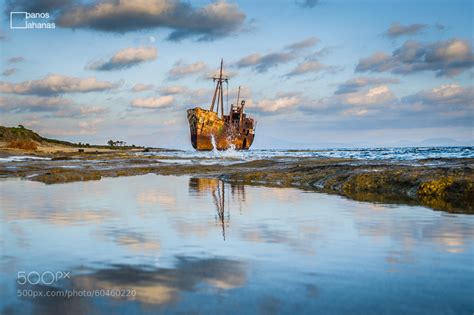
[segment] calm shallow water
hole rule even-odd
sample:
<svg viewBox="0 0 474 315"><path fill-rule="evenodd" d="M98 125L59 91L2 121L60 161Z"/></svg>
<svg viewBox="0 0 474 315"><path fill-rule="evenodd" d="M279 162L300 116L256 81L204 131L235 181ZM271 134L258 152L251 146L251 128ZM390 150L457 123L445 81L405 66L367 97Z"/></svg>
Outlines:
<svg viewBox="0 0 474 315"><path fill-rule="evenodd" d="M447 214L420 207L384 205L352 201L339 197L290 189L229 185L217 180L151 175L103 179L98 181L51 185L16 179L0 180L1 251L0 262L0 308L4 314L153 314L160 312L235 313L408 314L471 314L474 310L474 216ZM107 290L134 291L136 296L52 297L18 297L18 292L61 292ZM18 272L46 274L50 272L70 272L70 278L56 281L50 277L35 285L37 277L31 277L31 284L19 285Z"/></svg>

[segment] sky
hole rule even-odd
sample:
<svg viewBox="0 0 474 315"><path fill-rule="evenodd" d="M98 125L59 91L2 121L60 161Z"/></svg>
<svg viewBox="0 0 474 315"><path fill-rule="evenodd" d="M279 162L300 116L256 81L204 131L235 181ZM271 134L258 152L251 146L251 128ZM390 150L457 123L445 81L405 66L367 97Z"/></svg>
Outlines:
<svg viewBox="0 0 474 315"><path fill-rule="evenodd" d="M222 58L228 79L228 105L236 101L237 88L241 85L241 98L246 99L246 112L257 120L256 135L253 148L379 147L425 145L474 145L473 1L371 1L328 0L224 1L146 0L89 1L67 0L0 0L2 13L0 23L0 124L8 126L24 125L47 137L94 144L105 144L109 139L125 141L129 144L185 149L191 149L186 109L198 106L206 109L210 106L214 85L212 81ZM16 14L11 22L10 12L29 12L29 29L10 29L10 22L16 27L26 20Z"/></svg>

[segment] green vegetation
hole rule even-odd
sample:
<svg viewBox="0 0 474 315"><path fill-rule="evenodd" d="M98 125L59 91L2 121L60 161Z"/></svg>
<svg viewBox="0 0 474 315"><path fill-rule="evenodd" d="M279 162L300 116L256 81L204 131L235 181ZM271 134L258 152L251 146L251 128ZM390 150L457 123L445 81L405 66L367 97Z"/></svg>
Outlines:
<svg viewBox="0 0 474 315"><path fill-rule="evenodd" d="M80 142L76 143L43 137L22 125L18 125L18 127L10 127L0 126L0 141L8 143L7 147L27 150L35 150L36 148L32 149L34 141L36 144L51 144L83 148L110 149L116 149L125 150L137 148L144 148L144 147L133 145L126 145L126 141L117 141L109 140L108 145L92 145L88 143L84 143Z"/></svg>
<svg viewBox="0 0 474 315"><path fill-rule="evenodd" d="M110 140L106 143L111 147L127 147L125 146L126 142L125 141L121 141L117 140L118 141ZM135 147L135 145L132 145L132 147ZM128 147L130 147L129 145Z"/></svg>
<svg viewBox="0 0 474 315"><path fill-rule="evenodd" d="M18 125L18 127L8 127L0 126L0 141L11 142L9 141L24 140L28 140L35 141L39 143L46 143L59 144L69 146L76 146L75 144L70 142L59 140L46 138L41 136L33 131L24 127L23 125Z"/></svg>
<svg viewBox="0 0 474 315"><path fill-rule="evenodd" d="M8 127L0 126L0 141L4 141L7 142L17 140L30 140L40 142L44 141L44 138L43 138L39 135L31 130L26 128L21 125L17 126L19 127Z"/></svg>

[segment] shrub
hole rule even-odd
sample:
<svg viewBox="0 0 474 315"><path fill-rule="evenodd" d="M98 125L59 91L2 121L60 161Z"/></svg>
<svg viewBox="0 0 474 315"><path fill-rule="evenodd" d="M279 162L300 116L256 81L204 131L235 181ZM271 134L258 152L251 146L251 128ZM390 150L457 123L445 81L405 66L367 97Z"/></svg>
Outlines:
<svg viewBox="0 0 474 315"><path fill-rule="evenodd" d="M17 140L14 140L10 141L7 145L8 148L13 148L25 150L30 150L32 151L37 150L37 143L31 140L25 139L27 140L21 139Z"/></svg>

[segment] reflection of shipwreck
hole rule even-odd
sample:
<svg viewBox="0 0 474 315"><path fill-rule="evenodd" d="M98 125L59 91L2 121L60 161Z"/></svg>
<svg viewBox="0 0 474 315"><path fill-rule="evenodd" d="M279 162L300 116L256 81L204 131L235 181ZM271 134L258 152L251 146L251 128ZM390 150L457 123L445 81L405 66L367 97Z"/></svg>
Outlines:
<svg viewBox="0 0 474 315"><path fill-rule="evenodd" d="M224 115L224 100L223 83L228 83L228 78L223 77L223 61L221 60L219 76L212 79L217 82L210 108L211 109L207 110L197 107L187 110L187 115L189 123L191 135L191 142L194 148L198 150L214 150L212 149L225 150L231 148L239 150L245 150L249 149L254 139L255 124L255 120L244 113L245 99L239 105L240 91L240 86L236 104L231 104L230 110L228 115ZM213 110L216 104L216 111Z"/></svg>
<svg viewBox="0 0 474 315"><path fill-rule="evenodd" d="M225 194L226 184L222 181L218 179L208 178L190 178L189 185L189 190L199 194L210 193L217 211L217 215L216 218L222 228L223 239L225 240L225 228L228 227L230 220L230 208L228 196ZM245 200L245 191L243 185L231 185L231 193L232 199L237 198L241 209L242 204ZM226 199L228 203L227 210L225 210L226 206Z"/></svg>
<svg viewBox="0 0 474 315"><path fill-rule="evenodd" d="M212 195L217 212L219 221L222 227L222 233L224 241L225 239L225 224L226 226L225 219L225 183L221 181L218 181L217 184L218 184L217 189L212 190ZM228 209L227 214L227 224L229 223L230 219L230 209Z"/></svg>

